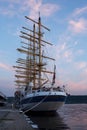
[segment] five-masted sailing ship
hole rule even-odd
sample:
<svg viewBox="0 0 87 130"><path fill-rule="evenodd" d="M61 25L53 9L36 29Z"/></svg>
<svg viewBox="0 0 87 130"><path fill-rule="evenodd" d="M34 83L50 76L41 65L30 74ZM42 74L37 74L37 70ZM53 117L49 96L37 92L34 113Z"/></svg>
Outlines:
<svg viewBox="0 0 87 130"><path fill-rule="evenodd" d="M41 19L39 15L38 21L36 21L26 16L25 17L26 19L31 21L33 24L32 29L30 29L26 27L22 27L23 29L23 31L21 31L21 35L20 36L22 39L22 44L21 48L18 48L17 51L23 54L23 56L22 58L18 58L16 62L17 64L18 65L14 66L16 73L15 77L18 79L15 81L17 86L18 86L18 90L15 93L16 100L17 99L19 99L20 108L23 112L36 111L55 111L61 106L62 106L65 101L66 97L66 93L64 89L57 85L55 85L55 80L56 68L55 64L54 67L53 72L48 70L47 67L46 69L47 63L44 61L47 60L50 62L55 60L56 59L44 55L44 46L46 46L46 44L51 45L52 45L51 43L44 40L43 38L44 32L43 34L42 29L47 29L45 30L50 31L50 29L49 29L41 23ZM49 74L53 75L52 82L49 82L49 79L43 75L48 74Z"/></svg>

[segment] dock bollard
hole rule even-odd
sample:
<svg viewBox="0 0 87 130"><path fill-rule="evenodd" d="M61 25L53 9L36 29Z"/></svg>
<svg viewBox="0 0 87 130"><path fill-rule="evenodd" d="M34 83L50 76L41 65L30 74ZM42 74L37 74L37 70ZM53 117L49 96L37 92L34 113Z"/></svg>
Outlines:
<svg viewBox="0 0 87 130"><path fill-rule="evenodd" d="M14 109L14 104L12 104L12 109Z"/></svg>

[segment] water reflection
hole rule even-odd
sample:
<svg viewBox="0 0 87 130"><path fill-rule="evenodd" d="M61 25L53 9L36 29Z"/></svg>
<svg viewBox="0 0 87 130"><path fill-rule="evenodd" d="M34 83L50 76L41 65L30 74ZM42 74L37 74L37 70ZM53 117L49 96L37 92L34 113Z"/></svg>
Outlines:
<svg viewBox="0 0 87 130"><path fill-rule="evenodd" d="M28 116L29 117L31 121L31 125L34 129L41 130L70 130L68 126L64 123L63 118L61 118L59 114L56 112L50 112L48 113L29 113Z"/></svg>

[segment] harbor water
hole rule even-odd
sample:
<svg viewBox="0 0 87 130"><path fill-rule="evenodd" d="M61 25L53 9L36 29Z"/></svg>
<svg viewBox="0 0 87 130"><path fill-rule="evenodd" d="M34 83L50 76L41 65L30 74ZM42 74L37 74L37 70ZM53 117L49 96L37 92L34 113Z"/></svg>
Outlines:
<svg viewBox="0 0 87 130"><path fill-rule="evenodd" d="M65 104L61 109L54 113L42 113L38 114L40 113L29 114L27 115L28 117L28 122L34 130L87 130L87 104Z"/></svg>

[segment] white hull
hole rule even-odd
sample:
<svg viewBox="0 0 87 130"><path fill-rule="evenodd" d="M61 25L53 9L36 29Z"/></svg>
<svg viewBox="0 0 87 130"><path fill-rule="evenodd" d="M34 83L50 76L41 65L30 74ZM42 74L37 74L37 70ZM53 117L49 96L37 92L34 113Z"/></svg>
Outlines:
<svg viewBox="0 0 87 130"><path fill-rule="evenodd" d="M25 112L32 111L56 111L65 103L63 102L56 102L58 103L54 102L50 102L52 103L49 102L47 103L43 103L39 104L38 102L39 105L37 107L37 103L31 103L24 106L23 108L25 108ZM26 109L27 106L28 109ZM36 107L35 108L35 106L36 106Z"/></svg>
<svg viewBox="0 0 87 130"><path fill-rule="evenodd" d="M21 108L24 112L35 111L57 111L65 102L66 96L65 92L49 92L51 93L47 92L40 92L39 93L32 95L34 94L27 95L23 100L24 102L26 101L28 102L24 103L23 102L22 101ZM37 101L33 102L35 101L31 99L35 99L34 98L37 100L40 100L38 101ZM29 102L28 100L29 98Z"/></svg>

